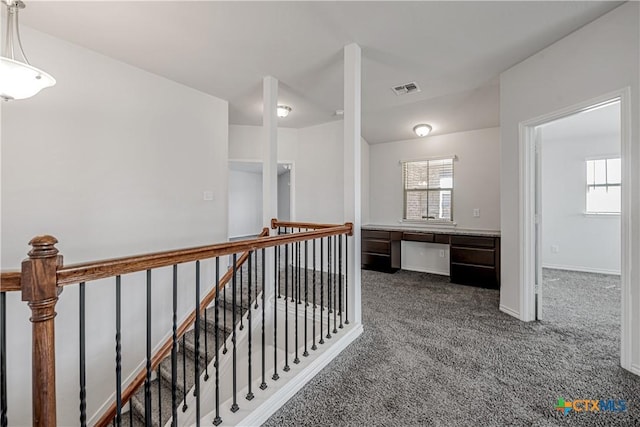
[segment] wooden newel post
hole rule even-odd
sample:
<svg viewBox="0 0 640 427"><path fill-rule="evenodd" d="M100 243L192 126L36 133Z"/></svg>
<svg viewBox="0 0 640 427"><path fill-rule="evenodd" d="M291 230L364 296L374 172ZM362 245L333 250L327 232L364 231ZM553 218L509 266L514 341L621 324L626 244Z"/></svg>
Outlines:
<svg viewBox="0 0 640 427"><path fill-rule="evenodd" d="M56 396L55 373L55 338L54 319L56 315L55 308L61 288L57 288L57 268L62 265L62 256L58 255L58 251L55 245L58 241L55 237L46 235L33 238L29 243L33 249L28 253L29 258L22 262L22 300L28 302L32 315L30 319L32 323L32 394L33 426L40 426L45 427L56 426Z"/></svg>

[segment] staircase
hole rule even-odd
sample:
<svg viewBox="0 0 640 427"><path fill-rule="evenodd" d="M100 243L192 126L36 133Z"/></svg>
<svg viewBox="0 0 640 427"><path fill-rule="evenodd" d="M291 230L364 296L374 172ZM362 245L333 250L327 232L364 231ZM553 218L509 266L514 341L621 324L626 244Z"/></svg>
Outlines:
<svg viewBox="0 0 640 427"><path fill-rule="evenodd" d="M190 329L178 341L176 395L178 421L175 425L180 425L180 415L189 408L185 405L185 396L188 401L189 393L194 394L196 359L195 329ZM171 355L162 361L151 383L151 426L156 427L163 426L172 419L172 380ZM202 380L211 382L213 375L211 370L215 361L216 347L215 302L200 315L199 353L198 362L199 370ZM231 343L231 335L233 331L233 300L232 283L230 282L220 293L218 327L218 348L220 356L226 355ZM251 288L251 301L249 301L248 280L248 266L245 262L237 271L236 294L236 333L245 330L244 326L246 313L250 305L257 306L256 289L259 297L262 290L260 282ZM122 414L122 426L145 426L145 388L141 386L131 399L131 408Z"/></svg>

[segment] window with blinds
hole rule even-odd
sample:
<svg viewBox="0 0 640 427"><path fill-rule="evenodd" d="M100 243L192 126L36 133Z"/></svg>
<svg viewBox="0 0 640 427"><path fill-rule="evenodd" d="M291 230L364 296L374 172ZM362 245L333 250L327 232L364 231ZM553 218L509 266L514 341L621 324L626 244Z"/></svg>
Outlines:
<svg viewBox="0 0 640 427"><path fill-rule="evenodd" d="M621 213L621 158L617 157L615 158L606 158L590 160L586 160L586 181L587 185L586 196L586 213L606 214Z"/></svg>
<svg viewBox="0 0 640 427"><path fill-rule="evenodd" d="M431 160L402 162L404 194L404 220L433 221L452 221L453 183L453 164L454 158L446 158Z"/></svg>

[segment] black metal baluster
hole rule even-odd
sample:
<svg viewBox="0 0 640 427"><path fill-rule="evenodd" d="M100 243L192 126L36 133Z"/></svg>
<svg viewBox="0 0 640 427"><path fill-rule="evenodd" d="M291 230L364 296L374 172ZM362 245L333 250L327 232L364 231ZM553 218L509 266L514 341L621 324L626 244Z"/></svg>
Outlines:
<svg viewBox="0 0 640 427"><path fill-rule="evenodd" d="M343 286L344 280L342 274L342 258L343 254L342 249L342 235L338 235L338 248L339 252L338 261L338 277L339 283L338 281L339 301L339 317L340 319L339 328L343 329L343 298L344 296L343 291Z"/></svg>
<svg viewBox="0 0 640 427"><path fill-rule="evenodd" d="M330 314L332 313L331 298L332 283L331 266L332 265L331 258L332 254L331 249L331 243L332 239L329 235L327 245L327 293L327 333L326 338L331 338L330 327Z"/></svg>
<svg viewBox="0 0 640 427"><path fill-rule="evenodd" d="M232 261L233 263L232 290L232 323L233 327L232 332L232 342L233 346L232 353L232 370L233 402L230 410L235 413L240 409L237 403L237 359L236 336L236 291L237 283L236 279L237 271L237 267L236 263L237 259L237 254L234 253Z"/></svg>
<svg viewBox="0 0 640 427"><path fill-rule="evenodd" d="M244 328L243 321L243 317L242 313L243 309L243 269L244 269L243 265L241 265L239 270L240 288L240 325L239 330L243 330Z"/></svg>
<svg viewBox="0 0 640 427"><path fill-rule="evenodd" d="M289 246L287 243L285 246L285 329L284 333L285 343L285 353L284 358L285 358L283 370L284 372L288 372L290 369L288 362L288 305L289 301L288 296L288 258Z"/></svg>
<svg viewBox="0 0 640 427"><path fill-rule="evenodd" d="M247 316L248 338L248 391L246 397L247 400L251 400L255 397L252 392L252 326L251 328L252 314L251 294L252 276L251 272L252 264L252 260L251 258L252 252L249 252L248 261L248 283L247 287L248 293L247 299L248 305Z"/></svg>
<svg viewBox="0 0 640 427"><path fill-rule="evenodd" d="M345 324L349 325L348 312L348 238L349 237L345 236Z"/></svg>
<svg viewBox="0 0 640 427"><path fill-rule="evenodd" d="M333 279L333 287L332 291L333 295L333 303L334 325L332 333L337 335L337 313L338 309L337 298L337 285L338 278L336 274L336 267L338 255L336 248L337 240L337 236L334 236L333 240L334 246L333 257L333 265L332 263L333 269L332 273Z"/></svg>
<svg viewBox="0 0 640 427"><path fill-rule="evenodd" d="M159 425L163 426L162 419L162 409L161 388L161 381L160 366L158 365L156 374L157 378L158 394L158 413Z"/></svg>
<svg viewBox="0 0 640 427"><path fill-rule="evenodd" d="M196 276L195 285L195 327L194 344L195 348L194 355L194 361L195 365L194 372L194 382L195 386L194 391L194 395L196 398L196 426L200 427L200 413L201 409L200 392L200 261L198 260L195 265L195 272Z"/></svg>
<svg viewBox="0 0 640 427"><path fill-rule="evenodd" d="M291 266L291 301L292 303L296 302L295 299L295 258L295 247L293 242L291 245L291 255L292 259ZM294 234L294 229L295 228L291 227L291 234Z"/></svg>
<svg viewBox="0 0 640 427"><path fill-rule="evenodd" d="M220 280L219 257L216 257L215 268L215 284L216 288L215 299L215 362L214 366L215 368L215 417L212 423L217 426L223 422L220 416L220 398L219 375L219 288Z"/></svg>
<svg viewBox="0 0 640 427"><path fill-rule="evenodd" d="M253 251L254 257L254 273L255 300L254 309L256 309L259 307L258 302L258 253L256 250L254 253ZM264 289L263 287L263 291L264 293Z"/></svg>
<svg viewBox="0 0 640 427"><path fill-rule="evenodd" d="M79 397L80 399L80 424L82 427L86 426L86 320L85 301L86 297L85 290L85 282L81 282L79 285L79 347L80 355L79 353L80 363L79 367L80 391ZM6 413L6 393L3 388L3 407ZM3 345L3 353L5 352L6 346ZM3 330L3 338L7 332ZM3 320L3 329L4 329L4 318ZM3 358L3 363L7 360ZM3 376L5 371L3 368ZM2 387L6 387L5 383ZM5 312L3 306L3 313Z"/></svg>
<svg viewBox="0 0 640 427"><path fill-rule="evenodd" d="M6 336L6 292L0 292L0 396L0 427L8 427L7 385L7 375Z"/></svg>
<svg viewBox="0 0 640 427"><path fill-rule="evenodd" d="M277 298L280 299L281 297L281 280L279 280L280 262L281 247L279 245L275 247L274 248L274 252L276 271L276 281L275 283L277 288ZM280 226L278 229L278 235L282 234L281 230L283 229ZM285 267L286 269L286 264Z"/></svg>
<svg viewBox="0 0 640 427"><path fill-rule="evenodd" d="M178 415L177 408L178 404L177 399L177 345L178 347L177 339L177 265L173 265L172 299L172 339L171 362L171 384L172 394L171 398L172 402L171 408L172 418L172 426L177 427Z"/></svg>
<svg viewBox="0 0 640 427"><path fill-rule="evenodd" d="M209 379L208 368L209 361L208 356L208 323L207 308L205 308L204 311L204 336L205 358L205 373L204 378L203 378L205 382Z"/></svg>
<svg viewBox="0 0 640 427"><path fill-rule="evenodd" d="M293 363L298 364L300 363L299 356L298 358L299 347L298 314L298 306L300 303L300 297L299 293L300 289L299 283L300 279L300 246L299 242L295 242L295 248L296 252L293 254L295 261L295 272L296 272L293 292L295 292L295 300L296 300L294 313L295 313L294 325L295 337L295 355ZM297 230L300 232L300 229Z"/></svg>
<svg viewBox="0 0 640 427"><path fill-rule="evenodd" d="M309 355L307 348L308 332L307 322L308 310L309 303L308 305L308 242L309 241L305 240L304 245L304 268L305 272L304 283L304 296L305 300L304 317L304 349L303 356L306 357Z"/></svg>
<svg viewBox="0 0 640 427"><path fill-rule="evenodd" d="M150 427L152 423L151 416L151 356L152 347L151 332L151 323L152 319L151 312L151 270L147 270L146 277L146 377L144 386L145 404L145 426Z"/></svg>
<svg viewBox="0 0 640 427"><path fill-rule="evenodd" d="M131 398L128 403L129 407L129 425L132 426L133 426L133 411L132 407Z"/></svg>
<svg viewBox="0 0 640 427"><path fill-rule="evenodd" d="M116 420L116 425L120 427L122 420L122 398L121 387L122 383L121 374L121 277L119 274L116 278Z"/></svg>
<svg viewBox="0 0 640 427"><path fill-rule="evenodd" d="M280 287L281 281L279 265L279 254L280 250L279 245L277 252L274 246L274 283L277 290L274 287L274 310L273 308L274 318L273 338L274 346L274 373L272 378L276 382L279 378L277 367L277 301L276 294L280 294ZM263 264L264 262L264 248L263 250ZM264 309L264 298L263 300L263 311ZM285 266L285 275L286 273L286 264ZM264 288L264 280L263 282L263 290ZM286 295L285 297L285 304L286 302ZM286 292L286 286L285 289ZM266 383L265 386L266 389Z"/></svg>
<svg viewBox="0 0 640 427"><path fill-rule="evenodd" d="M184 412L188 409L187 400L187 394L186 379L187 375L186 364L186 336L184 333L182 336L182 345L183 379L183 401L182 412Z"/></svg>
<svg viewBox="0 0 640 427"><path fill-rule="evenodd" d="M265 324L266 320L265 305L265 295L266 291L265 286L265 265L266 261L265 256L265 248L262 248L262 266L261 270L262 274L261 282L262 284L262 327L261 334L262 356L261 364L262 376L262 382L259 388L263 390L267 388L266 379L265 350L266 343L265 338ZM277 281L274 281L274 286L277 286ZM276 268L276 274L278 274L278 270ZM257 251L256 253L256 261L257 259ZM274 305L276 299L274 297Z"/></svg>
<svg viewBox="0 0 640 427"><path fill-rule="evenodd" d="M223 328L225 332L224 336L223 337L223 349L222 353L223 355L227 353L226 336L227 330L227 301L226 294L227 284L225 284L223 288Z"/></svg>
<svg viewBox="0 0 640 427"><path fill-rule="evenodd" d="M312 314L312 345L311 350L317 350L316 341L316 239L313 240L312 253L313 260L312 263L313 270L312 277Z"/></svg>
<svg viewBox="0 0 640 427"><path fill-rule="evenodd" d="M324 274L322 270L323 269L324 255L324 239L320 238L320 264L319 262L320 267L320 313L319 326L320 324L319 344L324 344L323 325L323 317L322 317L324 310Z"/></svg>

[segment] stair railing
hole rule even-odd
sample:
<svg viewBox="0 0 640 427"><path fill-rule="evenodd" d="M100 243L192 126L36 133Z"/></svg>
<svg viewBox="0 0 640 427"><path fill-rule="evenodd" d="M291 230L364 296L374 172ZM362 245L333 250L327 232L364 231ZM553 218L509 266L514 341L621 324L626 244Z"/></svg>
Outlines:
<svg viewBox="0 0 640 427"><path fill-rule="evenodd" d="M251 285L255 285L254 301L257 309L258 251L262 253L262 285L265 290L265 249L274 248L274 298L280 298L283 290L287 306L289 293L295 305L295 363L299 363L298 350L298 305L304 301L305 314L309 306L308 275L313 274L312 309L315 316L316 304L316 243L320 242L320 322L313 317L312 350L316 349L316 322L320 329L319 345L323 343L323 311L327 311L326 323L327 339L338 332L337 321L339 316L339 328L348 323L346 269L346 236L352 236L353 226L349 223L341 225L281 222L272 219L272 228L278 228L278 235L234 242L65 266L55 246L57 239L51 236L38 236L29 241L32 248L22 266L21 272L2 272L1 277L0 302L0 426L8 426L6 346L6 292L19 291L31 309L32 335L32 422L34 426L55 426L57 422L55 374L55 306L63 287L78 284L80 299L80 387L79 399L80 425L86 425L86 392L85 305L85 287L88 282L108 278L115 279L116 301L116 400L101 417L96 425L121 425L123 405L130 401L136 388L144 386L144 424L151 425L151 386L154 369L159 371L162 360L171 354L172 378L172 425L178 425L176 403L176 351L178 341L191 326L195 327L195 367L196 425L200 424L200 406L199 333L201 313L212 303L215 307L216 341L215 384L216 396L214 425L220 424L218 369L218 328L221 293L230 281L232 285L233 401L231 412L238 411L236 375L236 317L237 277L243 263L248 260L248 284L249 386L246 400L252 400L251 381ZM121 382L120 327L121 275L146 271L146 366L123 391ZM164 267L173 267L173 333L156 354L151 355L151 310L152 270ZM176 319L177 265L195 262L195 309L178 328ZM215 288L202 298L200 294L200 261L215 259ZM262 291L262 389L266 389L265 358L265 291ZM231 268L223 277L219 273L219 259L225 256L234 258ZM283 371L288 371L288 324L285 324L285 361ZM272 380L278 380L277 350L274 345L274 366ZM308 356L307 341L307 316L304 320L304 356ZM277 326L277 310L274 310L274 344L278 343ZM323 271L323 247L326 242L326 275ZM242 310L242 277L240 278L240 309ZM285 253L283 270L280 254L283 247ZM312 254L312 269L308 263L308 254ZM304 264L301 258L301 247L304 247ZM287 278L291 267L291 287ZM255 272L252 280L252 255ZM326 309L322 299L326 292ZM331 314L333 314L333 327L331 331ZM186 385L183 389L186 405ZM164 420L160 413L159 424ZM285 278L283 287L282 270Z"/></svg>

